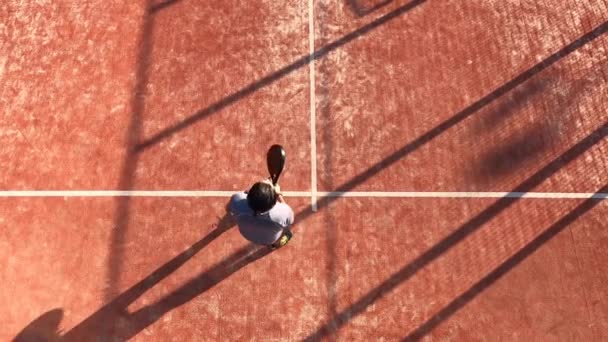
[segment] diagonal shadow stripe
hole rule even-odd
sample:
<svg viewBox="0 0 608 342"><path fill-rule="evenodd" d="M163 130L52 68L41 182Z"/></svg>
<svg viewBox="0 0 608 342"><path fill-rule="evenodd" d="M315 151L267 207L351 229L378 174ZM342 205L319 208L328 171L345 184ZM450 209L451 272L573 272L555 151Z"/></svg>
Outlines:
<svg viewBox="0 0 608 342"><path fill-rule="evenodd" d="M182 0L165 0L165 1L154 4L149 6L148 13L153 14L162 10L166 8L174 5L181 1Z"/></svg>
<svg viewBox="0 0 608 342"><path fill-rule="evenodd" d="M339 192L348 191L372 177L382 170L398 161L412 152L431 141L445 131L461 122L485 106L504 95L542 71L546 69L573 52L587 44L608 31L608 20L594 29L569 44L508 82L504 84L487 95L473 103L458 113L435 127L413 141L407 144L400 149L337 188L335 191Z"/></svg>
<svg viewBox="0 0 608 342"><path fill-rule="evenodd" d="M357 16L362 17L371 13L387 5L393 1L391 0L383 0L376 3L370 6L367 6L360 4L360 0L347 0L346 2L351 9Z"/></svg>
<svg viewBox="0 0 608 342"><path fill-rule="evenodd" d="M439 242L393 274L379 285L370 291L318 329L315 333L308 336L304 341L315 341L330 334L334 327L340 327L361 313L369 306L422 269L468 236L481 228L489 221L519 200L521 198L503 197L478 214ZM512 190L512 192L528 192L595 145L608 135L608 122L600 127L566 151Z"/></svg>
<svg viewBox="0 0 608 342"><path fill-rule="evenodd" d="M466 291L457 297L446 306L409 334L402 340L406 342L416 341L421 339L437 326L450 317L510 271L535 252L542 246L561 232L580 217L592 209L604 199L591 197L583 202L548 228L542 233L488 274ZM604 185L597 193L608 191L608 185Z"/></svg>
<svg viewBox="0 0 608 342"><path fill-rule="evenodd" d="M148 147L155 144L171 135L188 127L204 118L221 110L233 104L239 100L252 94L258 90L267 86L293 72L298 69L307 65L313 61L323 57L335 50L366 34L384 24L398 17L419 5L423 4L427 0L414 0L398 8L362 27L320 48L313 53L301 57L294 62L246 86L226 97L197 112L185 119L157 133L136 146L135 151L140 152Z"/></svg>

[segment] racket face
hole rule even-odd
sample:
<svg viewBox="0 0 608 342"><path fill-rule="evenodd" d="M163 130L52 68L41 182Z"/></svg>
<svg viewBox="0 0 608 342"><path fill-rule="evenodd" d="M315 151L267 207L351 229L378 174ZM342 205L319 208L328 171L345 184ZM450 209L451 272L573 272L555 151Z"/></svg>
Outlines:
<svg viewBox="0 0 608 342"><path fill-rule="evenodd" d="M282 146L278 145L272 145L269 150L267 154L267 164L268 170L274 184L276 184L281 173L284 167L286 158L286 153Z"/></svg>

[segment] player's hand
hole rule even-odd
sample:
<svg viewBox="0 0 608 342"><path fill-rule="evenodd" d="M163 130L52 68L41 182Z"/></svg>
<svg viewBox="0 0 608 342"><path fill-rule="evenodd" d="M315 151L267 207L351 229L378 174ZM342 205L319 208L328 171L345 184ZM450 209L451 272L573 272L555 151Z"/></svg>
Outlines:
<svg viewBox="0 0 608 342"><path fill-rule="evenodd" d="M281 189L279 184L275 184L277 185L274 185L274 189L277 195L281 195Z"/></svg>

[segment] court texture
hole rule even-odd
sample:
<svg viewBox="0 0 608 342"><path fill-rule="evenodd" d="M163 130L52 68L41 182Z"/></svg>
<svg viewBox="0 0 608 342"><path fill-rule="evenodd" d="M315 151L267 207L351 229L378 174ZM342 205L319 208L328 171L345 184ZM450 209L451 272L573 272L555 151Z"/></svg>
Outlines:
<svg viewBox="0 0 608 342"><path fill-rule="evenodd" d="M608 0L259 0L237 1L4 0L0 6L0 340L143 341L608 341ZM267 176L265 153L273 143L284 146L288 159L279 183L295 213L294 237L286 247L272 251L243 240L225 208L230 196Z"/></svg>

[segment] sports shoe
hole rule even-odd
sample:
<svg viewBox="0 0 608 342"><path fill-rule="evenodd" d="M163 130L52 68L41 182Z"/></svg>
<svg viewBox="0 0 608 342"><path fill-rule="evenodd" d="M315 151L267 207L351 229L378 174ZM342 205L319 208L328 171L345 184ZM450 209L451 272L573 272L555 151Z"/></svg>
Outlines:
<svg viewBox="0 0 608 342"><path fill-rule="evenodd" d="M280 238L279 241L271 245L272 250L273 249L276 249L284 246L289 242L293 235L290 230L285 230L283 234Z"/></svg>

